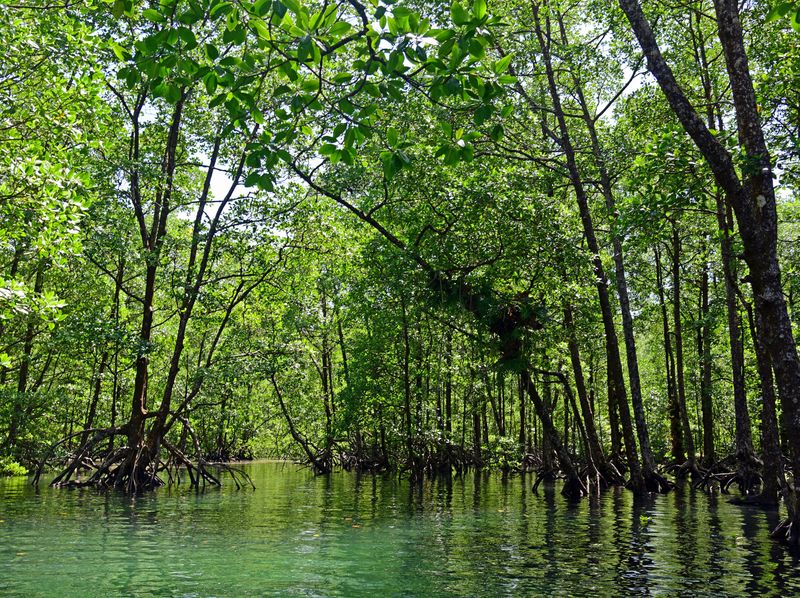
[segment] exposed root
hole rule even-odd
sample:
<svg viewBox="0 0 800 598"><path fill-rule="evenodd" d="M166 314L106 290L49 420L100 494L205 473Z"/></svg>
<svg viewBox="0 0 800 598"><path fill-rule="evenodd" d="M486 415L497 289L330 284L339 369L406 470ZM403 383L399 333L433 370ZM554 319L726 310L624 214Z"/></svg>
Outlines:
<svg viewBox="0 0 800 598"><path fill-rule="evenodd" d="M607 459L607 464L615 469L614 470L624 479L625 474L628 472L628 467L626 462L620 455L616 454L611 454Z"/></svg>
<svg viewBox="0 0 800 598"><path fill-rule="evenodd" d="M520 466L520 470L527 473L534 472L543 465L542 464L540 456L534 453L525 453L522 458Z"/></svg>
<svg viewBox="0 0 800 598"><path fill-rule="evenodd" d="M771 533L772 538L793 547L800 547L800 522L787 518L780 523Z"/></svg>
<svg viewBox="0 0 800 598"><path fill-rule="evenodd" d="M588 495L589 493L586 483L582 480L580 476L568 476L565 480L562 490L562 495L569 500L578 500Z"/></svg>
<svg viewBox="0 0 800 598"><path fill-rule="evenodd" d="M604 488L615 486L624 486L626 483L624 476L613 462L609 460L598 468L598 474L600 477L601 483Z"/></svg>
<svg viewBox="0 0 800 598"><path fill-rule="evenodd" d="M42 473L48 462L52 461L56 450L71 439L89 432L95 433L76 452L67 457L65 465L49 484L54 487L116 489L131 493L149 491L166 484L164 475L170 484L180 482L180 471L186 471L192 486L220 485L219 473L224 472L230 476L237 488L249 485L254 488L252 480L243 470L224 463L209 463L201 456L199 440L186 419L177 417L193 440L196 456L194 461L187 457L183 452L163 438L158 442L141 442L134 446L125 444L110 452L97 451L98 446L106 439L116 436L127 436L127 430L122 428L92 429L75 433L52 445L40 462L33 480L33 485L38 485ZM210 472L209 465L217 471ZM80 472L85 472L82 477L77 477ZM158 446L160 450L151 447Z"/></svg>
<svg viewBox="0 0 800 598"><path fill-rule="evenodd" d="M656 471L652 471L644 470L642 473L646 490L648 492L655 493L666 494L674 488L674 484Z"/></svg>
<svg viewBox="0 0 800 598"><path fill-rule="evenodd" d="M538 493L538 489L539 485L543 482L548 482L552 483L557 479L557 475L555 471L550 468L543 467L535 472L535 481L532 487L532 491L534 494Z"/></svg>
<svg viewBox="0 0 800 598"><path fill-rule="evenodd" d="M698 481L694 483L693 488L709 491L714 487L718 487L723 494L730 494L730 488L737 483L739 492L742 497L750 497L758 494L759 490L763 485L763 479L759 469L763 463L754 457L748 458L744 464L738 463L735 455L729 455L708 467Z"/></svg>
<svg viewBox="0 0 800 598"><path fill-rule="evenodd" d="M677 481L682 481L688 478L694 483L703 478L706 472L700 467L698 465L696 460L688 460L682 463L673 463L663 469L663 473L674 475Z"/></svg>

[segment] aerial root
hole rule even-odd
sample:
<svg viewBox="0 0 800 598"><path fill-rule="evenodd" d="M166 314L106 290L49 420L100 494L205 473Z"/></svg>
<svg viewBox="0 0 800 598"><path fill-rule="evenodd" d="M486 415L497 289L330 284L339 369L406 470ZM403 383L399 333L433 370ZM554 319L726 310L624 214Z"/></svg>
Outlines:
<svg viewBox="0 0 800 598"><path fill-rule="evenodd" d="M688 477L694 483L705 477L706 473L701 467L699 467L696 461L691 459L681 463L673 463L662 469L663 473L675 475L676 480L683 481Z"/></svg>
<svg viewBox="0 0 800 598"><path fill-rule="evenodd" d="M604 487L608 487L616 485L625 487L626 481L624 476L613 462L609 460L605 464L601 465L598 473L603 483Z"/></svg>
<svg viewBox="0 0 800 598"><path fill-rule="evenodd" d="M555 471L551 468L547 467L540 467L535 473L535 479L534 483L532 487L532 492L537 494L539 485L543 482L553 482L557 479L557 475Z"/></svg>
<svg viewBox="0 0 800 598"><path fill-rule="evenodd" d="M572 475L567 477L561 492L564 497L570 500L578 500L588 495L589 493L587 486L579 475Z"/></svg>
<svg viewBox="0 0 800 598"><path fill-rule="evenodd" d="M154 450L149 443L143 441L135 446L123 445L111 451L95 451L102 441L115 436L123 436L127 439L127 430L123 428L90 429L75 433L60 440L51 446L39 463L32 483L37 486L42 473L48 462L52 460L56 450L71 439L89 432L95 432L75 452L67 458L64 466L51 482L49 486L70 488L93 487L104 489L117 489L132 493L152 490L166 484L161 476L165 475L170 484L180 481L179 470L187 471L192 488L209 485L220 486L219 472L227 473L238 489L248 485L255 487L249 475L241 469L224 463L208 463L201 455L199 442L186 418L179 418L193 439L197 457L194 461L165 439L155 444L163 450ZM86 472L83 478L75 477L82 471ZM209 466L217 471L212 472Z"/></svg>

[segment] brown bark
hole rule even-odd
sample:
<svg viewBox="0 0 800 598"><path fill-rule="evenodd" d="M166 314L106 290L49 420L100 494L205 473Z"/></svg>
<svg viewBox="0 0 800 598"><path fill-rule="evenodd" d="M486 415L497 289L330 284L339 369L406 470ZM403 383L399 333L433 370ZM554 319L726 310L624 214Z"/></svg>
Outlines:
<svg viewBox="0 0 800 598"><path fill-rule="evenodd" d="M34 314L29 314L23 344L23 348L17 380L17 406L12 410L7 438L5 442L5 448L12 449L16 447L19 429L22 424L24 415L30 406L21 404L25 396L28 387L33 350L33 345L36 335L36 320ZM46 265L44 260L40 259L37 264L34 283L34 296L41 294L44 286L44 273Z"/></svg>
<svg viewBox="0 0 800 598"><path fill-rule="evenodd" d="M604 472L606 465L606 461L595 425L593 409L587 391L584 379L580 353L575 331L574 317L571 308L568 304L564 310L564 324L568 337L568 346L573 373L586 437L588 455L600 471Z"/></svg>
<svg viewBox="0 0 800 598"><path fill-rule="evenodd" d="M783 462L783 456L781 451L776 410L776 398L774 388L774 381L769 354L760 338L757 325L751 305L743 300L744 305L747 312L749 327L755 351L760 383L762 408L761 419L761 443L763 460L762 481L759 503L772 506L777 505L781 490L785 485Z"/></svg>

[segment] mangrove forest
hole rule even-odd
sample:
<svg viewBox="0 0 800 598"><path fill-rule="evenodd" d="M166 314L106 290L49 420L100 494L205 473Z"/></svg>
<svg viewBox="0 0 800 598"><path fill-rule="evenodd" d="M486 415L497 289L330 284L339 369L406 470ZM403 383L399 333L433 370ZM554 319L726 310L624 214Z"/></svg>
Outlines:
<svg viewBox="0 0 800 598"><path fill-rule="evenodd" d="M601 546L609 520L626 521L631 535L655 521L713 507L716 518L661 530L668 554L697 553L742 517L765 527L757 543L776 567L800 544L800 358L796 343L800 322L800 2L777 0L6 0L0 7L0 474L10 476L0 494L0 538L6 519L54 517L58 508L90 517L86 500L129 515L184 488L203 509L282 524L258 502L234 511L227 501L284 496L330 516L331 503L352 505L348 534L401 508L446 511L489 505L488 534L521 534L521 519L535 516L564 543L574 522L589 518L587 546ZM455 576L387 590L391 595L514 593L492 576L506 565L501 558L486 572L485 587L449 564L453 554L412 526L433 560ZM561 572L546 585L518 586L521 592L581 593ZM248 595L256 589L224 584L190 592ZM368 585L316 586L324 594L370 593ZM650 587L640 578L631 586L596 585L602 594ZM35 592L0 581L0 591ZM484 545L483 566L499 557ZM682 570L712 571L696 561ZM375 508L368 519L357 497ZM744 592L739 582L717 591ZM291 509L279 521L301 521Z"/></svg>

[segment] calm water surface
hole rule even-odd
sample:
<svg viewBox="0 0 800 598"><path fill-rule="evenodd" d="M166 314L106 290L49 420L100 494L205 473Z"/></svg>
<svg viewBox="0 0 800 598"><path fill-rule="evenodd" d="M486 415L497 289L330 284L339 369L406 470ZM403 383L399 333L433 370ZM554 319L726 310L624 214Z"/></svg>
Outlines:
<svg viewBox="0 0 800 598"><path fill-rule="evenodd" d="M257 595L352 596L694 594L800 595L800 561L767 537L779 514L729 505L724 498L685 491L636 502L628 491L607 492L596 502L566 503L553 486L532 494L530 477L502 478L498 475L473 475L414 486L396 479L340 473L321 478L288 463L257 463L246 465L258 489L237 492L232 485L199 493L184 488L163 490L141 497L43 488L36 493L23 479L0 480L0 596L253 596Z"/></svg>

